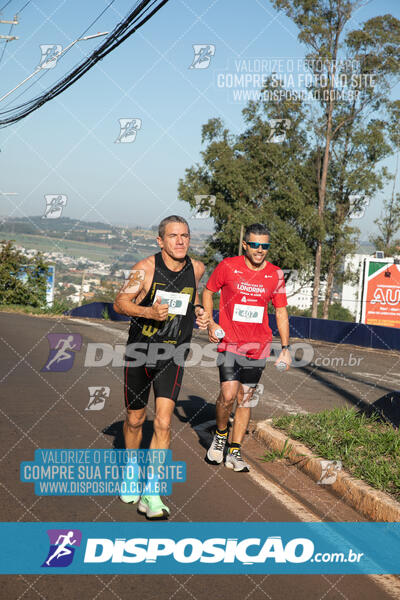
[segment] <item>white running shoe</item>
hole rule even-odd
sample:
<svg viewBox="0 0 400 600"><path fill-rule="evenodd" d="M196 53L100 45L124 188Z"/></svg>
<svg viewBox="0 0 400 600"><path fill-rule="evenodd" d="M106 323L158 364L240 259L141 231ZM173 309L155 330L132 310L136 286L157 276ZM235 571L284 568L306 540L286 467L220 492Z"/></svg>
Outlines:
<svg viewBox="0 0 400 600"><path fill-rule="evenodd" d="M249 472L250 468L248 464L242 459L241 454L240 447L227 454L225 462L225 466L230 469L232 469L236 472Z"/></svg>
<svg viewBox="0 0 400 600"><path fill-rule="evenodd" d="M227 435L220 435L217 433L215 433L213 440L207 452L207 457L209 461L214 463L219 464L223 461L223 456L224 450L227 440Z"/></svg>

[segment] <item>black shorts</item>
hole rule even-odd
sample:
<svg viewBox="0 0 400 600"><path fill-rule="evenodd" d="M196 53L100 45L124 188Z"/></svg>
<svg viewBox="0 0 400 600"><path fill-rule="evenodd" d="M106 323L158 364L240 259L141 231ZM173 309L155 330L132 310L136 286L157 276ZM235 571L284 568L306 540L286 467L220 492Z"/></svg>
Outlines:
<svg viewBox="0 0 400 600"><path fill-rule="evenodd" d="M226 351L218 353L218 363L220 379L220 383L227 381L237 381L252 387L256 386L261 378L262 372L266 365L266 359L252 359Z"/></svg>
<svg viewBox="0 0 400 600"><path fill-rule="evenodd" d="M125 405L127 409L132 410L142 409L147 406L152 383L153 385L155 397L166 397L176 402L180 389L184 370L182 366L178 365L172 360L158 362L157 367L140 366L125 366L124 371L124 391ZM125 363L129 365L129 360Z"/></svg>

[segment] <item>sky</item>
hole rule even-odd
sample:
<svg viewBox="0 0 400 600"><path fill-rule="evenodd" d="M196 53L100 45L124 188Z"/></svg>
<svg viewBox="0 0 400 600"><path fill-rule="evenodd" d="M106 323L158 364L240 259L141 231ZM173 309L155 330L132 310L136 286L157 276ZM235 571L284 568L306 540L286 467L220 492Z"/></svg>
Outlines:
<svg viewBox="0 0 400 600"><path fill-rule="evenodd" d="M244 124L241 113L246 103L228 88L229 78L240 70L264 71L279 59L287 65L305 56L305 48L297 41L298 30L292 22L274 9L268 0L170 0L151 20L64 93L18 123L0 130L0 215L5 216L31 216L45 213L45 195L64 195L66 200L63 216L120 225L155 225L169 213L191 217L189 206L177 198L178 182L187 168L201 161L201 127L211 118L220 117L232 133L242 132ZM41 46L57 44L62 49L81 35L112 0L31 0L19 15L19 23L11 32L19 38L0 47L0 98L38 68L42 54ZM99 39L78 42L49 69L43 69L27 83L0 103L1 109L13 107L38 95L93 51ZM372 16L388 13L400 18L400 3L396 0L370 0L355 13L350 25L353 29ZM112 30L134 5L133 0L116 0L86 34ZM365 240L381 210L383 197L391 192L391 185L371 200L362 218L354 221ZM27 0L11 0L2 12L0 19L9 20L23 7ZM120 138L122 119L136 119L134 132ZM208 58L192 66L199 52L195 45L209 45ZM212 229L212 219L190 219L191 227ZM0 34L8 35L10 26L0 23ZM384 163L394 172L395 161L393 157ZM398 97L399 84L393 90L393 97ZM7 0L0 0L1 9ZM13 191L15 196L3 195Z"/></svg>

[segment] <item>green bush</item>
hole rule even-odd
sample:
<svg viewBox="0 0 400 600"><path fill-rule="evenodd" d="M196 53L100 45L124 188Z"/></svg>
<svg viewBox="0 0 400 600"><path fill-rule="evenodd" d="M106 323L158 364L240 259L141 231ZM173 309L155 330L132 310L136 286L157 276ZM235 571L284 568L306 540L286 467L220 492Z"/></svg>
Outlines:
<svg viewBox="0 0 400 600"><path fill-rule="evenodd" d="M25 256L13 246L12 241L4 240L0 242L0 304L5 305L17 305L37 307L46 305L46 294L48 267L40 253L32 259Z"/></svg>
<svg viewBox="0 0 400 600"><path fill-rule="evenodd" d="M66 300L64 299L55 299L51 307L49 306L43 309L43 312L47 314L63 314L74 306Z"/></svg>
<svg viewBox="0 0 400 600"><path fill-rule="evenodd" d="M350 311L337 302L333 302L329 307L328 314L328 319L333 320L343 321L354 322L354 317ZM296 313L300 316L311 317L311 308L299 312L303 314ZM323 310L323 303L321 302L318 306L318 318L322 318ZM293 312L289 314L296 314Z"/></svg>

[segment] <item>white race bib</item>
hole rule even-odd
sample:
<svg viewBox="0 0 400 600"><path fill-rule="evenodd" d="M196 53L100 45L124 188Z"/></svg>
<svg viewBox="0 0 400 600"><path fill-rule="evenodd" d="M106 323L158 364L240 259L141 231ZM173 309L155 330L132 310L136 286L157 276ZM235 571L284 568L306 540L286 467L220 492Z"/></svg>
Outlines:
<svg viewBox="0 0 400 600"><path fill-rule="evenodd" d="M168 304L169 306L168 313L171 314L186 315L189 301L190 299L190 294L169 292L167 291L157 290L155 296L154 303L157 297L161 298L162 304Z"/></svg>
<svg viewBox="0 0 400 600"><path fill-rule="evenodd" d="M263 306L251 306L239 304L235 304L233 314L232 320L234 321L250 323L262 323L263 320L264 308Z"/></svg>

